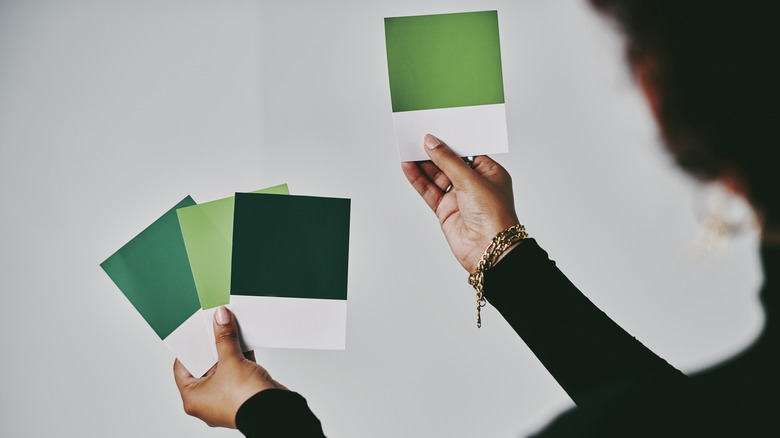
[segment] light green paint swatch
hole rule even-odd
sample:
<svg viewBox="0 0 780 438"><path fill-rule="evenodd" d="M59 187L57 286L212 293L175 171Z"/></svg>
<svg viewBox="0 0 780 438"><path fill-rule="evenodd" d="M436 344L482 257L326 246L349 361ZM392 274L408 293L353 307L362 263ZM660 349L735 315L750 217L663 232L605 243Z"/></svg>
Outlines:
<svg viewBox="0 0 780 438"><path fill-rule="evenodd" d="M230 287L234 208L234 196L214 201L182 208L177 210L178 218L192 271L201 307L207 309L228 304L230 299ZM260 193L290 195L286 183L276 186L260 190L252 193Z"/></svg>
<svg viewBox="0 0 780 438"><path fill-rule="evenodd" d="M101 266L161 339L164 339L200 309L200 305L175 209L195 205L194 201L188 196L103 262Z"/></svg>
<svg viewBox="0 0 780 438"><path fill-rule="evenodd" d="M500 52L497 11L478 12L402 17L385 18L385 32L392 105L394 112L504 103L504 96Z"/></svg>

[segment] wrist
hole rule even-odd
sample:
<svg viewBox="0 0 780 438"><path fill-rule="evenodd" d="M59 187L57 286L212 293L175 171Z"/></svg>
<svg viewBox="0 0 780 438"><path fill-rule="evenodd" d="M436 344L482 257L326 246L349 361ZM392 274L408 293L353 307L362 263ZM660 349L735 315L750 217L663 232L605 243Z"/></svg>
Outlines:
<svg viewBox="0 0 780 438"><path fill-rule="evenodd" d="M526 239L522 239L510 245L505 251L504 250L501 254L496 260L493 264L493 268L494 267L503 259L515 248L522 243L522 241Z"/></svg>
<svg viewBox="0 0 780 438"><path fill-rule="evenodd" d="M477 327L481 328L481 309L486 303L483 293L483 284L485 272L495 265L502 258L507 254L509 250L528 237L527 233L524 226L520 224L516 224L501 231L493 237L483 254L476 268L468 277L468 283L473 286L476 292L477 304Z"/></svg>

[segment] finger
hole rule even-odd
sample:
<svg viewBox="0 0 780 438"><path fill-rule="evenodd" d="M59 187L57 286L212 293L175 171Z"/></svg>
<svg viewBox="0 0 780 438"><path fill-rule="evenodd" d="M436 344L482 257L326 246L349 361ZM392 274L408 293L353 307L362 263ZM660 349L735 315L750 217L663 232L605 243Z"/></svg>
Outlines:
<svg viewBox="0 0 780 438"><path fill-rule="evenodd" d="M178 359L176 359L173 368L175 381L181 393L185 388L194 382L197 381Z"/></svg>
<svg viewBox="0 0 780 438"><path fill-rule="evenodd" d="M502 166L487 155L476 156L473 161L472 168L477 174L481 175L485 175L494 173L498 171L506 172Z"/></svg>
<svg viewBox="0 0 780 438"><path fill-rule="evenodd" d="M426 134L424 139L425 149L431 159L436 166L443 171L446 176L450 179L455 187L462 186L478 175L462 159L445 144L441 140L430 134Z"/></svg>
<svg viewBox="0 0 780 438"><path fill-rule="evenodd" d="M428 206L435 212L444 195L443 191L432 182L422 171L417 163L413 162L404 162L402 165L402 169L405 175L413 187L421 196Z"/></svg>
<svg viewBox="0 0 780 438"><path fill-rule="evenodd" d="M215 313L214 318L214 327L216 347L218 355L218 362L230 361L243 358L242 350L240 346L237 326L233 315L225 306L220 306Z"/></svg>
<svg viewBox="0 0 780 438"><path fill-rule="evenodd" d="M433 182L439 189L444 190L451 184L450 180L443 171L430 161L425 161L417 163L419 166L423 173L427 176L429 180Z"/></svg>

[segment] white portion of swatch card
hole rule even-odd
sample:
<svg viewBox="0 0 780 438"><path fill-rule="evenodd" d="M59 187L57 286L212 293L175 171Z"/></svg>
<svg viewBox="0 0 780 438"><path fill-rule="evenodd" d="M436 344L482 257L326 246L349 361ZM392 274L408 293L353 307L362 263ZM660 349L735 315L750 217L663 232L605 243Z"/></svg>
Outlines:
<svg viewBox="0 0 780 438"><path fill-rule="evenodd" d="M217 361L216 351L213 346L215 344L213 330L209 331L203 326L204 310L199 310L190 317L163 340L166 345L194 377L202 377Z"/></svg>
<svg viewBox="0 0 780 438"><path fill-rule="evenodd" d="M430 159L424 150L423 139L426 134L433 134L451 148L461 157L508 152L507 124L504 104L483 105L400 112L392 113L401 161L420 161Z"/></svg>
<svg viewBox="0 0 780 438"><path fill-rule="evenodd" d="M242 349L246 351L262 348L288 348L345 350L347 300L243 296L233 295L227 308L233 312L239 327ZM210 336L214 337L212 321L215 309L207 309L204 314Z"/></svg>

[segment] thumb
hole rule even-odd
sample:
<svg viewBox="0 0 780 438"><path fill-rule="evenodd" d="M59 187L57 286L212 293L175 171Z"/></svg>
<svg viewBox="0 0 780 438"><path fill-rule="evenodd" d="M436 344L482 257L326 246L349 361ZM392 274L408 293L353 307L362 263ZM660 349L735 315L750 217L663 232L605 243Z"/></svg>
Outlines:
<svg viewBox="0 0 780 438"><path fill-rule="evenodd" d="M477 175L456 153L440 140L436 137L430 134L426 134L424 138L424 143L426 151L433 162L450 180L455 188L461 188Z"/></svg>
<svg viewBox="0 0 780 438"><path fill-rule="evenodd" d="M237 325L231 312L223 306L220 306L215 313L214 318L214 327L216 347L218 355L218 361L221 363L227 360L243 359L242 349L239 342Z"/></svg>

